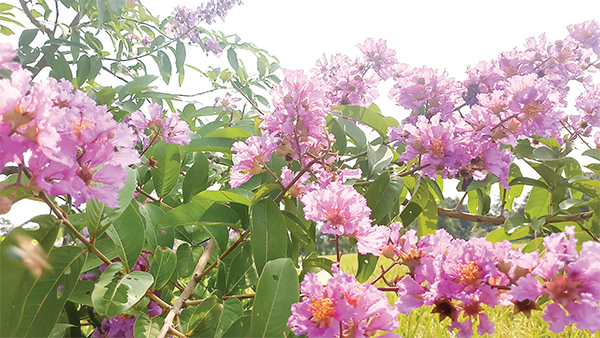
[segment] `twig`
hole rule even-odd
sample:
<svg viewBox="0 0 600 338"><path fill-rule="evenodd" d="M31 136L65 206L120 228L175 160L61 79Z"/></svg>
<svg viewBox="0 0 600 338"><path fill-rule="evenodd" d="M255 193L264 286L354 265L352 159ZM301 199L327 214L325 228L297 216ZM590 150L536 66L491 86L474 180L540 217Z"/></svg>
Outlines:
<svg viewBox="0 0 600 338"><path fill-rule="evenodd" d="M254 109L258 111L261 115L265 115L264 114L256 105L252 100L250 100L246 94L242 92L241 88L239 88L230 78L230 82L236 90L237 91L252 105Z"/></svg>
<svg viewBox="0 0 600 338"><path fill-rule="evenodd" d="M382 271L380 275L372 281L371 280L370 284L373 285L380 279L384 277L386 273L390 271L395 265L399 264L399 262L398 261L394 261L387 269L384 269L382 264L381 267Z"/></svg>
<svg viewBox="0 0 600 338"><path fill-rule="evenodd" d="M473 222L486 223L497 225L503 225L506 219L506 218L502 216L494 217L492 216L476 215L468 213L464 213L453 209L438 208L438 215L452 218L465 220Z"/></svg>
<svg viewBox="0 0 600 338"><path fill-rule="evenodd" d="M199 260L190 279L189 283L167 315L164 321L164 325L156 338L164 338L169 333L175 334L179 337L187 337L173 327L173 321L185 304L185 301L192 295L195 288L201 279L202 273L212 254L216 247L214 240L210 240L207 245L207 246Z"/></svg>
<svg viewBox="0 0 600 338"><path fill-rule="evenodd" d="M254 298L255 296L255 294L248 294L244 295L234 295L226 296L228 295L221 297L225 300L231 298L243 299L247 299Z"/></svg>

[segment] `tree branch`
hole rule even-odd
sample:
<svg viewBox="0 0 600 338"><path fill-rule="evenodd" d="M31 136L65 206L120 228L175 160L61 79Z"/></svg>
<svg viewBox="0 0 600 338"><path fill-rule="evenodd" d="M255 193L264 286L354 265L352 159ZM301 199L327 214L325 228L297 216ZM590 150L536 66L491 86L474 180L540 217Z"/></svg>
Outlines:
<svg viewBox="0 0 600 338"><path fill-rule="evenodd" d="M480 215L476 215L468 213L464 213L453 209L438 208L438 215L452 218L465 220L473 222L486 223L497 225L503 225L506 219L505 217L501 216L496 217Z"/></svg>
<svg viewBox="0 0 600 338"><path fill-rule="evenodd" d="M157 338L164 338L169 332L180 337L181 332L177 330L173 327L173 320L179 315L179 311L184 307L186 300L192 296L195 288L201 279L202 273L212 254L216 247L214 240L210 240L207 245L207 246L199 260L187 286L167 315L164 321L164 324ZM184 333L182 337L186 337Z"/></svg>

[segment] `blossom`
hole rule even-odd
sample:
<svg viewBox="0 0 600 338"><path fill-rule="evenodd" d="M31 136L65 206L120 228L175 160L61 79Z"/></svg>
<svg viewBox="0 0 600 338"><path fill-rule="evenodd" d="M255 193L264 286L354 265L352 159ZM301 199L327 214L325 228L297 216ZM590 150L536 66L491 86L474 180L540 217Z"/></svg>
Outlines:
<svg viewBox="0 0 600 338"><path fill-rule="evenodd" d="M334 181L325 188L312 190L300 198L305 207L305 217L310 220L324 223L321 228L321 232L334 235L353 235L357 228L370 226L369 216L372 211L367 207L365 198L356 191L352 186L346 185L338 181Z"/></svg>
<svg viewBox="0 0 600 338"><path fill-rule="evenodd" d="M397 317L399 312L390 305L384 293L370 284L361 284L352 276L339 270L339 262L332 265L333 277L328 280L326 286L322 285L316 274L308 273L301 284L301 292L304 296L302 301L292 305L292 315L288 321L288 326L292 327L296 335L305 334L309 337L333 337L340 334L340 329L345 336L362 337L371 337L379 331L391 331L399 327ZM390 332L385 337L397 337L399 336Z"/></svg>

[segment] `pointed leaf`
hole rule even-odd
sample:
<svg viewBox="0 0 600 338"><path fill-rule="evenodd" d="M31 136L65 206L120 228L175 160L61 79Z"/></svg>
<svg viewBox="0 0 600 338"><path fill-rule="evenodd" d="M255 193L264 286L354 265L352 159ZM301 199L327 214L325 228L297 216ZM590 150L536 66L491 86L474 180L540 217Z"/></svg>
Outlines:
<svg viewBox="0 0 600 338"><path fill-rule="evenodd" d="M95 310L100 314L112 318L124 312L140 300L144 295L146 291L153 283L153 278L150 274L140 271L134 271L128 274L123 270L123 266L121 262L115 262L106 268L96 284L92 296L92 300Z"/></svg>
<svg viewBox="0 0 600 338"><path fill-rule="evenodd" d="M127 271L130 271L134 266L143 248L145 236L145 227L143 219L138 210L136 210L137 202L132 202L122 215L107 229L107 233L113 241L119 255L123 261Z"/></svg>
<svg viewBox="0 0 600 338"><path fill-rule="evenodd" d="M18 329L14 334L18 337L43 337L47 336L51 333L68 298L75 287L85 260L85 256L82 248L65 246L58 248L52 250L48 256L47 262L53 269L44 271L36 281L35 284L29 293L23 309L23 316Z"/></svg>
<svg viewBox="0 0 600 338"><path fill-rule="evenodd" d="M375 220L376 224L386 224L388 223L385 217L391 210L398 200L401 192L404 186L404 181L400 178L391 178L389 173L385 172L378 177L371 185L365 194L365 197L367 201L367 206L372 210L370 218Z"/></svg>
<svg viewBox="0 0 600 338"><path fill-rule="evenodd" d="M217 329L215 333L215 337L222 337L225 332L230 328L234 321L241 317L243 315L244 311L242 303L239 299L235 298L230 298L225 300L222 314L217 325Z"/></svg>
<svg viewBox="0 0 600 338"><path fill-rule="evenodd" d="M359 253L357 255L358 265L358 269L356 275L356 279L361 283L367 281L377 266L378 259L379 258L371 254L363 255Z"/></svg>
<svg viewBox="0 0 600 338"><path fill-rule="evenodd" d="M183 185L182 186L184 203L189 202L193 196L204 190L208 187L209 167L208 161L206 157L203 153L199 152L194 155L194 163L187 173L183 181Z"/></svg>
<svg viewBox="0 0 600 338"><path fill-rule="evenodd" d="M189 318L186 333L190 337L214 337L217 329L218 322L221 316L224 307L218 302L215 296L205 299L200 305L185 310L185 316L182 312L182 317Z"/></svg>
<svg viewBox="0 0 600 338"><path fill-rule="evenodd" d="M55 240L59 229L58 225L54 223L56 219L50 215L36 216L30 221L38 224L40 229L34 230L27 230L22 227L17 227L12 230L0 244L0 336L11 336L18 327L23 315L23 308L29 292L34 286L36 278L28 269L21 259L15 259L9 256L10 248L20 247L19 238L29 238L37 240L44 253L48 252L52 246Z"/></svg>
<svg viewBox="0 0 600 338"><path fill-rule="evenodd" d="M173 274L177 266L177 257L174 251L169 248L165 248L157 247L153 253L152 260L150 264L151 267L150 274L154 277L154 281L152 285L152 289L157 290L162 289L166 285Z"/></svg>
<svg viewBox="0 0 600 338"><path fill-rule="evenodd" d="M295 268L290 258L281 258L267 262L262 273L257 286L251 320L251 327L252 337L282 337L291 330L287 326L287 322L291 314L291 305L298 302L299 294L299 289L298 276Z"/></svg>
<svg viewBox="0 0 600 338"><path fill-rule="evenodd" d="M157 162L156 167L152 169L152 176L156 192L159 197L162 198L168 195L175 187L179 178L180 168L180 154L178 145L161 141L155 147L153 154L154 158Z"/></svg>
<svg viewBox="0 0 600 338"><path fill-rule="evenodd" d="M135 322L134 329L134 338L150 338L157 337L163 325L164 319L161 317L150 317L146 314L142 312L143 313L139 314Z"/></svg>
<svg viewBox="0 0 600 338"><path fill-rule="evenodd" d="M285 225L285 220L283 215L279 208L272 199L265 199L260 201L252 208L251 215L251 240L253 255L257 270L260 274L265 264L269 261L278 258L286 257L287 251L288 234Z"/></svg>

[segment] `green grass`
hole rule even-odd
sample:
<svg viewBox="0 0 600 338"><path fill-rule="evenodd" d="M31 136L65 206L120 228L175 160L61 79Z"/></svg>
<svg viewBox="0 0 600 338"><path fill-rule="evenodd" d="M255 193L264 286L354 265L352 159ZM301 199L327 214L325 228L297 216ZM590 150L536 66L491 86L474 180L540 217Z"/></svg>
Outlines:
<svg viewBox="0 0 600 338"><path fill-rule="evenodd" d="M567 326L561 334L555 334L549 331L549 326L541 317L542 311L533 311L530 318L526 318L522 313L514 315L512 306L498 306L492 309L487 309L486 313L491 321L495 324L495 334L491 335L487 334L481 336L476 333L476 326L474 329L475 333L474 337L520 338L543 337L595 337L600 338L600 331L593 335L587 330L579 330L573 325ZM446 319L440 323L437 315L431 313L432 307L426 306L414 310L408 315L399 315L400 328L395 332L404 337L428 338L449 337L455 337L454 333L449 332L447 328L450 324L450 318ZM357 254L344 254L341 260L341 270L350 273L355 274L357 270ZM388 267L391 261L382 256L378 261L378 266L369 280L373 280L381 271L380 266ZM396 266L386 275L391 279L398 274L405 274L406 268L402 266ZM393 292L386 293L391 304L395 303L396 296ZM335 255L326 255L325 257L335 261ZM386 286L381 280L376 283L376 286Z"/></svg>

